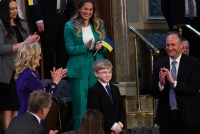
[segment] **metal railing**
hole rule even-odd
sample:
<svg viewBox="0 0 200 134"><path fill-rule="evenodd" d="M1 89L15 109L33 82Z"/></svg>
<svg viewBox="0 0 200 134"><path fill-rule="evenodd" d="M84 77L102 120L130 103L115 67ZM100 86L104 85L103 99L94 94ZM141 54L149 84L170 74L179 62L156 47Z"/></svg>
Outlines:
<svg viewBox="0 0 200 134"><path fill-rule="evenodd" d="M136 34L136 36L138 36L141 40L145 42L145 44L149 49L158 54L159 53L161 52L150 42L139 32L132 26L130 26L130 30Z"/></svg>
<svg viewBox="0 0 200 134"><path fill-rule="evenodd" d="M139 76L138 71L139 73L138 64L138 59L137 44L138 46L137 41L137 37L139 37L145 44L150 51L151 61L151 72L153 69L153 61L154 59L153 56L155 52L157 54L161 52L149 41L139 32L132 26L130 26L130 30L134 33L134 41L135 57L135 64L136 80L136 90L137 106L137 111L140 112L142 111L141 107L140 96L139 79ZM155 105L153 101L153 112L155 115ZM152 75L152 72L151 73Z"/></svg>
<svg viewBox="0 0 200 134"><path fill-rule="evenodd" d="M191 26L187 24L178 24L174 26L173 29L177 30L182 34L183 29L182 31L182 29L183 27L188 29L197 36L200 37L200 32L195 29Z"/></svg>

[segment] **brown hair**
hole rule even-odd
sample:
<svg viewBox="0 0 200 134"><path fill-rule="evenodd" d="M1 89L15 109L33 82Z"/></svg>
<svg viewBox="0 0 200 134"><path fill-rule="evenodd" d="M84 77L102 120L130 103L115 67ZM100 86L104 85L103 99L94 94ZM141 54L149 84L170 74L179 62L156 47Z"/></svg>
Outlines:
<svg viewBox="0 0 200 134"><path fill-rule="evenodd" d="M97 16L96 7L94 0L80 0L79 4L77 6L77 10L75 14L72 18L71 20L73 24L77 31L77 36L80 36L82 21L81 17L79 13L79 10L85 3L90 2L93 4L93 14L90 20L90 21L93 25L95 30L99 35L99 40L101 40L105 37L105 33L102 28L103 26L103 21Z"/></svg>
<svg viewBox="0 0 200 134"><path fill-rule="evenodd" d="M100 111L95 109L88 109L84 115L83 116L82 120L78 134L104 134L103 127L104 122L103 121L103 117Z"/></svg>

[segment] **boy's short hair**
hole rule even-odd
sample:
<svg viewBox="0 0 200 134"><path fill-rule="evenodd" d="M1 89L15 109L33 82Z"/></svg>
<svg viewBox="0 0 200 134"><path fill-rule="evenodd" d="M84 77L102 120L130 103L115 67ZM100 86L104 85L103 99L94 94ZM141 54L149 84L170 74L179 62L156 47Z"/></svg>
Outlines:
<svg viewBox="0 0 200 134"><path fill-rule="evenodd" d="M112 67L113 67L111 62L107 59L98 59L100 60L96 60L93 65L94 71L97 72L102 69L112 69Z"/></svg>

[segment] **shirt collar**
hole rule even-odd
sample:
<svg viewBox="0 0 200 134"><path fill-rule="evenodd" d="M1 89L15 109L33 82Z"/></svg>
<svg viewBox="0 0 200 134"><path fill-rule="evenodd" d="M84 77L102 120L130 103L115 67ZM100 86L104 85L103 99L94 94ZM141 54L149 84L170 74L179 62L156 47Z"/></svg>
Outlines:
<svg viewBox="0 0 200 134"><path fill-rule="evenodd" d="M105 86L110 84L108 83L106 83L102 82L99 78L98 81L104 86L102 87L107 87Z"/></svg>
<svg viewBox="0 0 200 134"><path fill-rule="evenodd" d="M39 123L41 122L41 119L35 114L31 112L28 113L33 114L31 115L35 116Z"/></svg>
<svg viewBox="0 0 200 134"><path fill-rule="evenodd" d="M178 58L174 60L173 59L169 57L170 61L170 66L172 62L172 61L176 61L179 65L182 54L180 54Z"/></svg>

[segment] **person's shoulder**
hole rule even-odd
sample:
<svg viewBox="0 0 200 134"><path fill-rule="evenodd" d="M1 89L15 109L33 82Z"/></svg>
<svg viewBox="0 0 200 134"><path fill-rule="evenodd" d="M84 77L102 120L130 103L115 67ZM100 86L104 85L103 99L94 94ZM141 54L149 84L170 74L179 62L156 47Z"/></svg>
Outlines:
<svg viewBox="0 0 200 134"><path fill-rule="evenodd" d="M3 26L3 22L0 17L0 26Z"/></svg>
<svg viewBox="0 0 200 134"><path fill-rule="evenodd" d="M117 88L119 87L113 84L114 83L110 83L109 82L110 86Z"/></svg>
<svg viewBox="0 0 200 134"><path fill-rule="evenodd" d="M93 90L97 90L95 89L100 88L98 87L102 84L97 81L90 89Z"/></svg>
<svg viewBox="0 0 200 134"><path fill-rule="evenodd" d="M26 79L28 77L32 76L33 74L32 70L28 68L26 69L20 73L19 78L17 79L23 78L21 79Z"/></svg>
<svg viewBox="0 0 200 134"><path fill-rule="evenodd" d="M65 29L72 30L74 30L74 25L72 21L70 20L71 21L67 21L65 24Z"/></svg>
<svg viewBox="0 0 200 134"><path fill-rule="evenodd" d="M23 19L20 18L20 22L23 23L27 24L27 21Z"/></svg>
<svg viewBox="0 0 200 134"><path fill-rule="evenodd" d="M112 90L116 90L119 91L119 87L111 83L110 82L110 86Z"/></svg>
<svg viewBox="0 0 200 134"><path fill-rule="evenodd" d="M165 63L169 61L169 57L164 57L160 59L154 61L154 65L160 65Z"/></svg>
<svg viewBox="0 0 200 134"><path fill-rule="evenodd" d="M73 23L70 19L70 21L68 21L64 24L66 25L64 26L73 27Z"/></svg>
<svg viewBox="0 0 200 134"><path fill-rule="evenodd" d="M104 88L102 84L98 81L88 90L91 92L100 92L101 90L99 89Z"/></svg>
<svg viewBox="0 0 200 134"><path fill-rule="evenodd" d="M182 56L183 60L187 62L189 64L200 64L200 60L194 57L185 55L184 53Z"/></svg>

